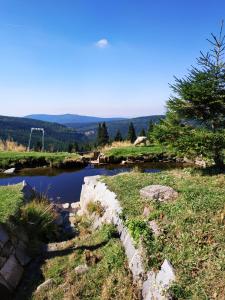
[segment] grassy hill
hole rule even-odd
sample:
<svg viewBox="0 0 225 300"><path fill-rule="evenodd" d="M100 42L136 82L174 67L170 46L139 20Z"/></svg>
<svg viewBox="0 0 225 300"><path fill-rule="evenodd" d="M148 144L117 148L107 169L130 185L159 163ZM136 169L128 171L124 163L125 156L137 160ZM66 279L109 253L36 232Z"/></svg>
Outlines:
<svg viewBox="0 0 225 300"><path fill-rule="evenodd" d="M124 138L127 136L129 124L131 122L133 122L136 132L137 136L143 128L147 131L150 120L151 121L155 123L159 122L160 119L164 118L164 115L154 115L152 116L148 116L129 119L119 120L117 120L106 122L108 129L110 137L110 138L114 138L115 135L118 129L120 130L122 135ZM79 132L85 134L90 140L94 140L96 137L97 130L98 126L98 122L94 122L94 123L85 124L81 123L67 123L66 125L69 127L74 128Z"/></svg>
<svg viewBox="0 0 225 300"><path fill-rule="evenodd" d="M80 145L86 143L87 139L84 134L78 133L75 129L66 127L66 126L60 124L28 119L29 118L22 118L14 117L0 116L0 139L6 140L10 138L19 143L27 146L31 127L39 127L45 129L45 146L46 150L59 151L64 151L68 149L68 144L77 142ZM34 133L32 137L32 146L36 145L38 141L41 141L41 133Z"/></svg>

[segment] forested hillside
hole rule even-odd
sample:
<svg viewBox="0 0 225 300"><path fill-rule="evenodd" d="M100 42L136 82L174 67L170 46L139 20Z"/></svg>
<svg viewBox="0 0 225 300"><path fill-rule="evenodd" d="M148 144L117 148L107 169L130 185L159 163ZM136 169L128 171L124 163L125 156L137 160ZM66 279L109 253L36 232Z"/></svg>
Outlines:
<svg viewBox="0 0 225 300"><path fill-rule="evenodd" d="M45 132L45 146L46 150L57 151L68 150L69 144L77 143L81 145L87 142L87 139L84 134L78 132L74 129L55 123L46 122L24 118L12 117L0 116L0 139L12 139L17 142L27 146L31 127L39 127L44 128ZM41 138L41 134L37 132L33 134L31 147L36 147L40 144Z"/></svg>
<svg viewBox="0 0 225 300"><path fill-rule="evenodd" d="M124 139L125 138L127 137L128 129L130 123L131 121L134 125L136 132L137 135L139 135L142 129L145 129L145 132L148 128L150 120L154 123L158 123L160 119L164 119L164 115L155 115L151 116L141 117L136 118L120 120L106 122L110 138L113 139L116 134L117 130L121 130L120 131ZM75 128L78 132L85 134L88 138L92 140L96 139L97 130L98 126L98 123L93 123L86 124L80 123L71 123L65 124L71 128Z"/></svg>

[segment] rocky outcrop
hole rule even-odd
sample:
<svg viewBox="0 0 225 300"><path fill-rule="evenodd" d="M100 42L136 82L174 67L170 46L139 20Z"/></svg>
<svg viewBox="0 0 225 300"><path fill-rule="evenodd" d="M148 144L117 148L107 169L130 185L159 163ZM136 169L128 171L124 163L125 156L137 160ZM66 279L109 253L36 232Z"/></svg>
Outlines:
<svg viewBox="0 0 225 300"><path fill-rule="evenodd" d="M175 276L173 268L167 260L165 260L159 272L151 271L146 271L144 265L144 259L142 249L138 248L134 242L128 230L120 217L122 209L115 193L111 192L103 182L101 182L99 176L94 176L90 177L85 177L80 199L80 209L78 212L79 215L88 214L88 202L100 202L104 209L104 214L101 216L96 216L93 224L95 228L100 226L104 223L112 223L116 226L120 236L121 241L124 247L130 269L133 275L134 280L142 286L142 295L144 300L157 299L164 300L169 298L166 292L171 283L175 280ZM155 226L155 232L156 230L158 235L160 232L159 228L154 225L156 224L151 224L151 226Z"/></svg>

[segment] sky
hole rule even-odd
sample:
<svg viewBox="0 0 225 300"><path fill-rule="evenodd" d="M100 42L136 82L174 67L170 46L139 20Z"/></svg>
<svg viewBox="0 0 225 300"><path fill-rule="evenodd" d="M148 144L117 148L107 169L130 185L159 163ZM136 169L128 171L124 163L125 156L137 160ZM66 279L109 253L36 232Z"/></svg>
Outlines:
<svg viewBox="0 0 225 300"><path fill-rule="evenodd" d="M25 0L0 0L0 115L19 116L36 113L59 114L67 113L107 117L118 116L129 117L142 116L165 113L166 102L172 93L168 84L174 82L174 76L181 77L185 75L189 67L194 64L201 50L206 51L210 47L206 40L211 32L218 33L221 21L225 16L225 0L156 0Z"/></svg>

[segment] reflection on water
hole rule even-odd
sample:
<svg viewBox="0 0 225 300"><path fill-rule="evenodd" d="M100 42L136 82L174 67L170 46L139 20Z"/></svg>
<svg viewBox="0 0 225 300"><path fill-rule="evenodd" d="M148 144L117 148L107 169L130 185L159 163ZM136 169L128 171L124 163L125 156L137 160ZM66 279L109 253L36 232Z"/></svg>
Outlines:
<svg viewBox="0 0 225 300"><path fill-rule="evenodd" d="M115 175L122 172L126 172L131 171L134 165L124 167L120 165L108 165L106 166L96 167L90 166L80 169L66 169L38 168L30 169L26 169L22 170L14 175L8 176L1 175L0 180L0 185L5 185L18 183L24 180L39 192L44 193L53 201L60 202L74 202L79 201L81 189L83 182L84 177L88 176L101 175ZM165 168L172 168L179 165L171 164L143 163L138 165L143 172L152 172L150 173L158 172Z"/></svg>

